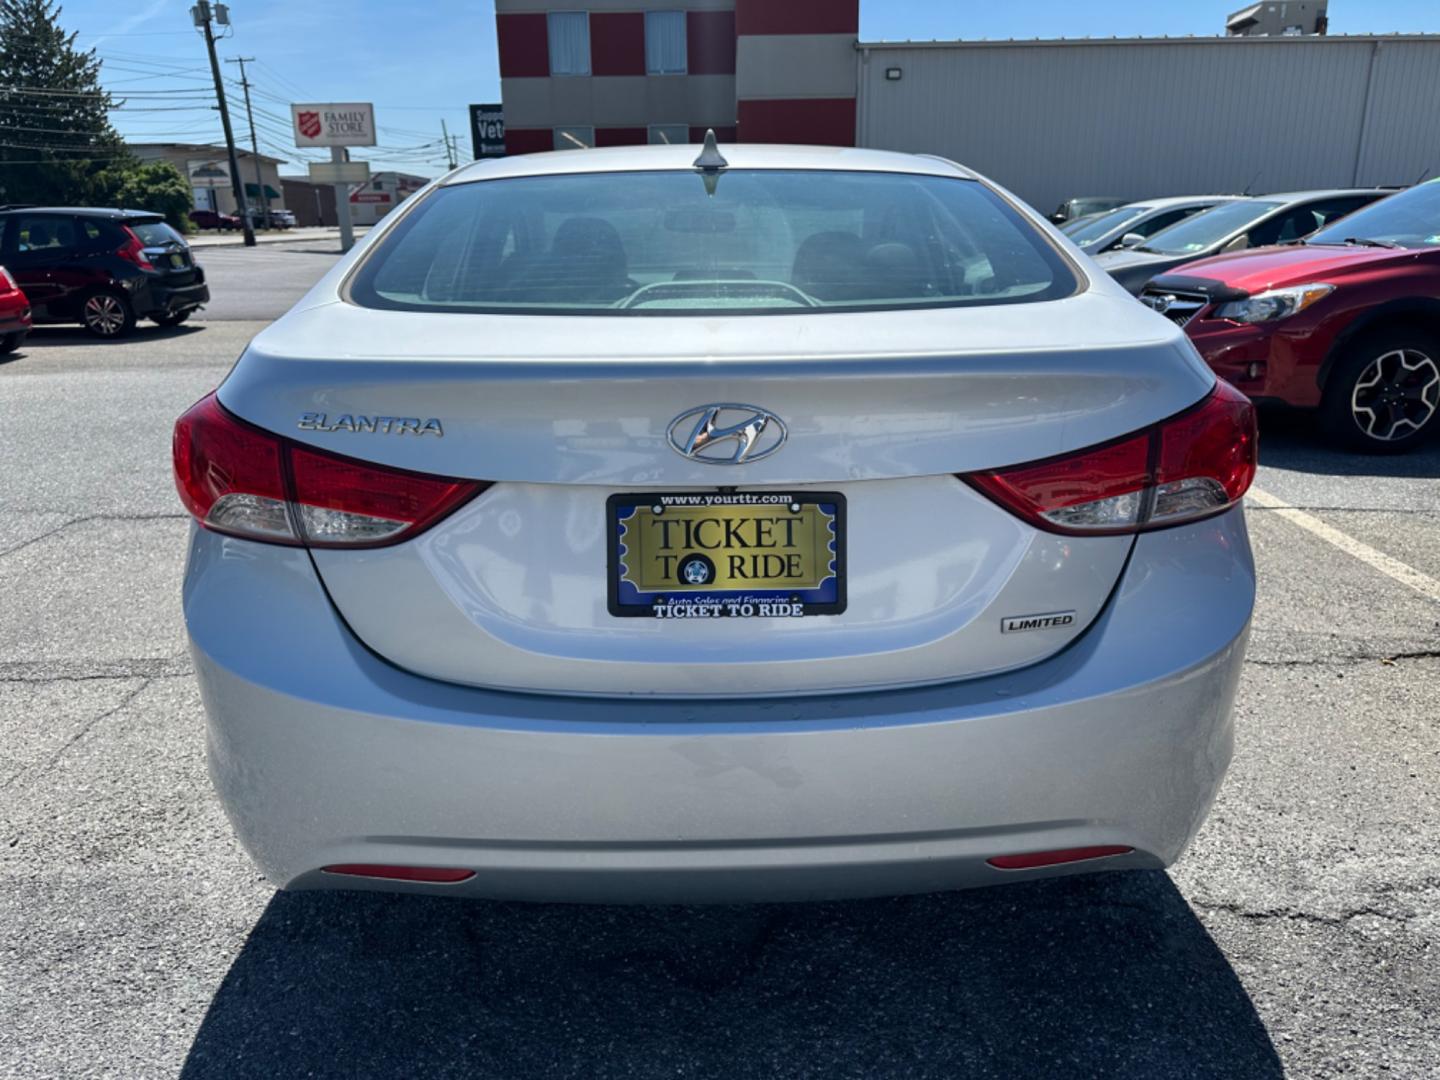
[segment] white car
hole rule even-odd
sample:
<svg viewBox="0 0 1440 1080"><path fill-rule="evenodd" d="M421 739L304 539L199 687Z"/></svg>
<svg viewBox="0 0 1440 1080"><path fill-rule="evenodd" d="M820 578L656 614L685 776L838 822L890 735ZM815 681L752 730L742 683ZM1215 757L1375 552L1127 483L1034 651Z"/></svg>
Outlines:
<svg viewBox="0 0 1440 1080"><path fill-rule="evenodd" d="M1223 203L1232 202L1243 197L1212 195L1157 198L1135 202L1088 218L1073 228L1067 227L1062 230L1081 250L1091 255L1143 243L1148 237L1189 217Z"/></svg>
<svg viewBox="0 0 1440 1080"><path fill-rule="evenodd" d="M1255 589L1241 499L1255 472L1255 421L1249 401L1214 378L1178 327L1137 303L1009 194L953 162L877 151L711 143L536 154L473 163L411 198L247 349L222 385L178 420L174 458L181 499L194 516L183 606L207 716L211 775L242 843L271 880L287 888L388 888L543 900L704 901L853 896L958 888L1084 870L1162 867L1178 857L1204 818L1232 752L1232 713Z"/></svg>

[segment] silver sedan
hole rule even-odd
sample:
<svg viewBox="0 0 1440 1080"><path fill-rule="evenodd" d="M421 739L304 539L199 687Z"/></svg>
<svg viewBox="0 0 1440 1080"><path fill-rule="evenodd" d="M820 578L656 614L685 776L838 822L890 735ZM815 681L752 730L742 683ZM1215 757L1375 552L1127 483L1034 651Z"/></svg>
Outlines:
<svg viewBox="0 0 1440 1080"><path fill-rule="evenodd" d="M1177 326L1141 306L1007 192L952 162L885 152L710 143L537 154L476 163L450 173L389 217L285 316L254 339L223 384L178 420L174 446L178 493L194 517L183 605L208 721L211 776L239 836L259 867L283 888L380 888L547 900L706 901L855 896L951 889L1061 873L1167 866L1203 821L1232 753L1232 708L1252 607L1255 578L1240 501L1255 472L1252 406L1211 374Z"/></svg>

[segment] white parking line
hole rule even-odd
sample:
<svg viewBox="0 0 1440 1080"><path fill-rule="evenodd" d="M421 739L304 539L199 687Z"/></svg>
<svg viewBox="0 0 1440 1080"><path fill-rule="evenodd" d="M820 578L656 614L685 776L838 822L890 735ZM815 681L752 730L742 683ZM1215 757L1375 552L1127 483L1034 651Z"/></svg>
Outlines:
<svg viewBox="0 0 1440 1080"><path fill-rule="evenodd" d="M1440 581L1332 527L1309 513L1287 505L1283 500L1252 485L1246 497L1258 506L1269 510L1315 535L1384 574L1433 600L1440 602Z"/></svg>

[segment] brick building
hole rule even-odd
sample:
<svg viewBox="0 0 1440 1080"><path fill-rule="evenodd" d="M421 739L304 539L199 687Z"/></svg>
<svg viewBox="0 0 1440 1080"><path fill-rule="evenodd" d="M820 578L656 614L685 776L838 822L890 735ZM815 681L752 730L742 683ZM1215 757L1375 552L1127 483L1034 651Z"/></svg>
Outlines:
<svg viewBox="0 0 1440 1080"><path fill-rule="evenodd" d="M697 142L709 126L724 140L849 145L855 144L859 0L580 0L584 7L560 7L566 0L496 0L501 83L508 153L657 142Z"/></svg>

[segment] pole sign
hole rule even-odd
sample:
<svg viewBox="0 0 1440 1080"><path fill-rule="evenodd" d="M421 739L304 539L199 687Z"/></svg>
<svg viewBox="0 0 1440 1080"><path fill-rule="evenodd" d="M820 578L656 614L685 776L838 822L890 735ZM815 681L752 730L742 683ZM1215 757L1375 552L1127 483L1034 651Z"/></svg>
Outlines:
<svg viewBox="0 0 1440 1080"><path fill-rule="evenodd" d="M474 154L475 159L501 157L506 155L503 112L501 104L473 104L469 106Z"/></svg>
<svg viewBox="0 0 1440 1080"><path fill-rule="evenodd" d="M336 147L377 145L373 105L368 103L330 103L326 104L291 104L296 147Z"/></svg>
<svg viewBox="0 0 1440 1080"><path fill-rule="evenodd" d="M223 159L198 159L187 161L187 173L192 187L231 187L231 179L227 162Z"/></svg>
<svg viewBox="0 0 1440 1080"><path fill-rule="evenodd" d="M345 162L311 162L308 166L308 176L312 183L321 184L366 183L370 175L369 163L360 161L347 161Z"/></svg>

